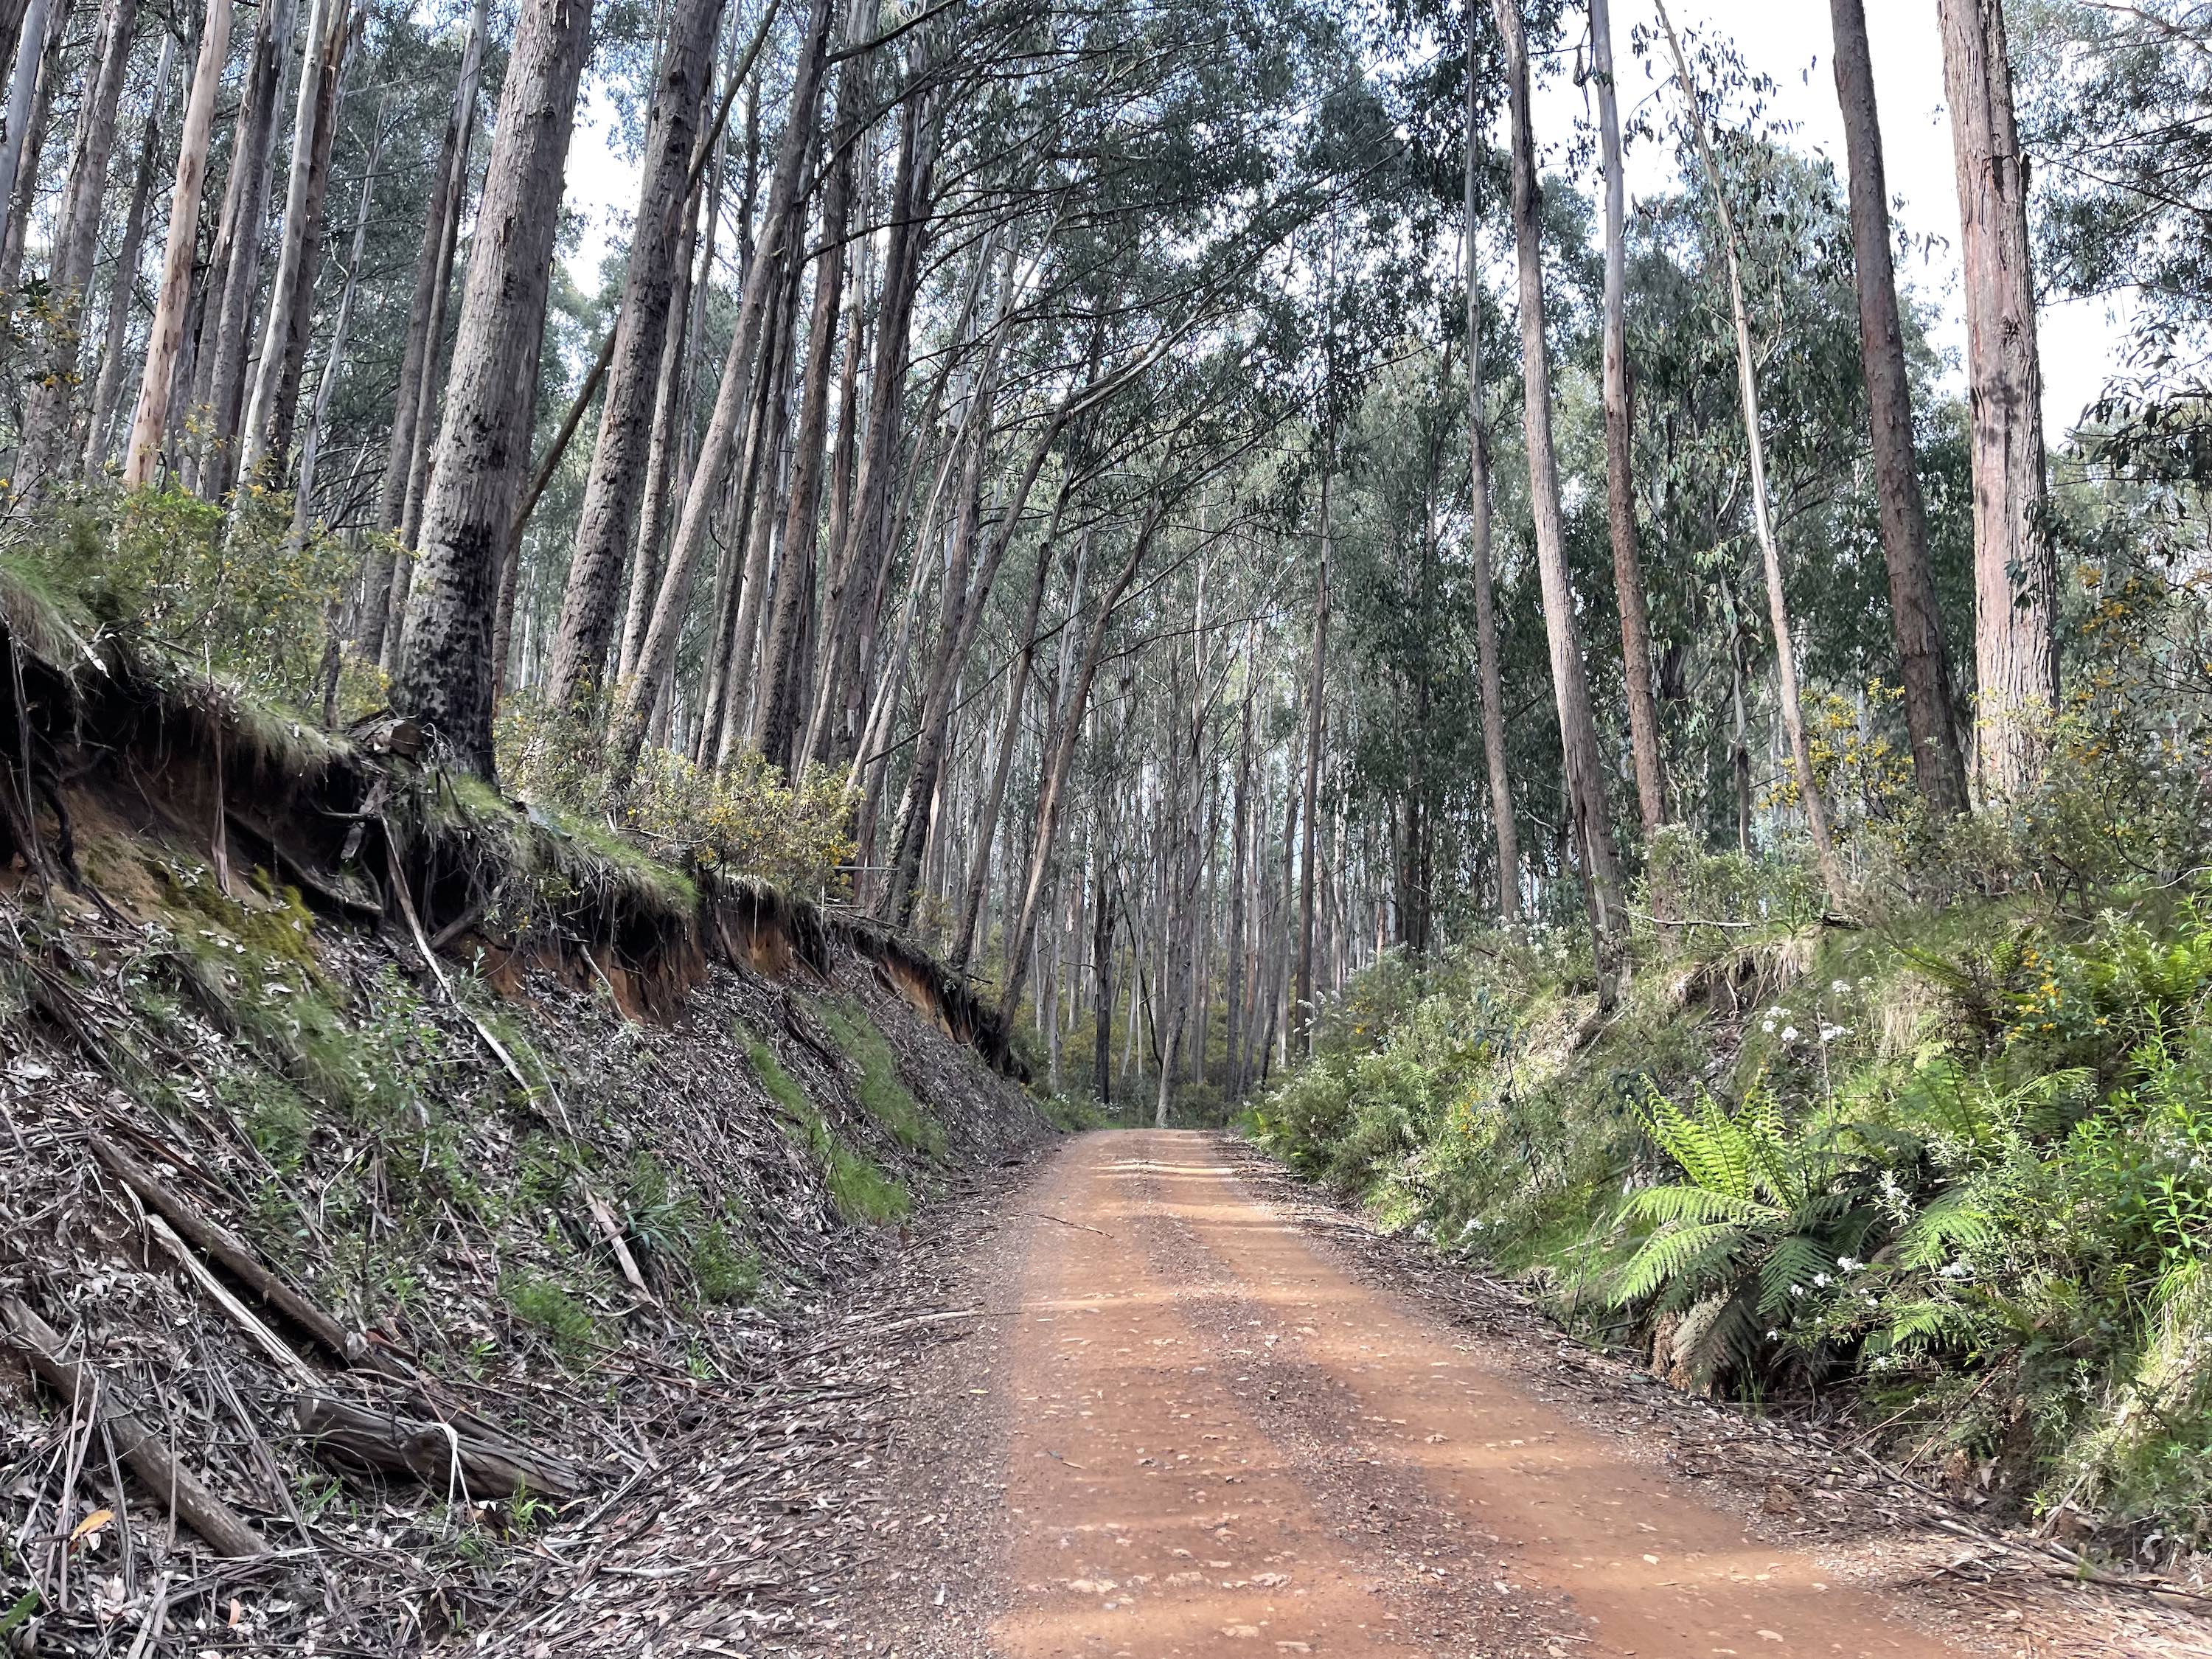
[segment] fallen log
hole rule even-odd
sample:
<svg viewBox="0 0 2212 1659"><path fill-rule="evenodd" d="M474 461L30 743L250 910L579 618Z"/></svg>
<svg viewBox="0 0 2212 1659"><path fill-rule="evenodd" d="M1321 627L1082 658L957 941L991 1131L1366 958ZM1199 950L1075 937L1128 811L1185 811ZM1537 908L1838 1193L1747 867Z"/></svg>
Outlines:
<svg viewBox="0 0 2212 1659"><path fill-rule="evenodd" d="M578 1496L584 1482L574 1467L507 1440L483 1434L475 1425L406 1418L391 1410L365 1407L321 1394L303 1393L295 1400L297 1426L322 1450L386 1473L411 1474L430 1486L459 1496L511 1498L527 1492L556 1499Z"/></svg>
<svg viewBox="0 0 2212 1659"><path fill-rule="evenodd" d="M269 1554L269 1547L250 1524L172 1455L165 1443L120 1402L116 1385L89 1366L64 1358L62 1337L21 1299L9 1296L0 1302L10 1337L36 1371L75 1412L94 1409L111 1449L175 1515L223 1556L255 1557Z"/></svg>
<svg viewBox="0 0 2212 1659"><path fill-rule="evenodd" d="M353 1364L360 1362L368 1351L360 1334L346 1331L337 1321L270 1270L243 1241L198 1211L165 1182L105 1137L96 1133L89 1139L93 1152L148 1207L161 1215L179 1234L240 1281L260 1299L337 1357Z"/></svg>

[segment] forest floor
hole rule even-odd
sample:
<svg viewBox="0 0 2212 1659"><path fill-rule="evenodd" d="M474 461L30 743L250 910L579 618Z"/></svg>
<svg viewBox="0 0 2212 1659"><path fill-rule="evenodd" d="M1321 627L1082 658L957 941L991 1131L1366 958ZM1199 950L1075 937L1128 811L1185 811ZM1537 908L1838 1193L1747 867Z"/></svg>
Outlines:
<svg viewBox="0 0 2212 1659"><path fill-rule="evenodd" d="M2212 1607L2145 1584L2086 1583L2057 1546L1990 1530L1827 1433L1674 1394L1632 1365L1568 1343L1510 1288L1439 1264L1415 1241L1383 1238L1224 1136L1115 1131L1072 1139L1025 1178L1011 1176L943 1237L919 1237L892 1285L863 1295L848 1363L872 1372L882 1390L832 1494L817 1487L828 1557L804 1627L749 1626L647 1536L607 1562L622 1580L599 1628L659 1629L656 1652L842 1653L937 1659L1405 1653L1476 1659L1567 1656L2050 1656L2212 1654Z"/></svg>

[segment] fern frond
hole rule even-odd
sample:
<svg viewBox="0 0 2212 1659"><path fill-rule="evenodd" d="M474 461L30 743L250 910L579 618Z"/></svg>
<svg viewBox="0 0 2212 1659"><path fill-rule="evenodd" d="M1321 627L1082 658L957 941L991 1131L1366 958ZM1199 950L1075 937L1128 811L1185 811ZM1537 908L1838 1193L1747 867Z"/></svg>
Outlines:
<svg viewBox="0 0 2212 1659"><path fill-rule="evenodd" d="M1716 1256L1724 1261L1741 1243L1745 1236L1742 1228L1725 1222L1700 1224L1672 1224L1648 1240L1620 1270L1613 1291L1613 1305L1623 1308L1686 1278L1693 1285Z"/></svg>
<svg viewBox="0 0 2212 1659"><path fill-rule="evenodd" d="M1782 1239L1761 1265L1759 1312L1770 1314L1790 1308L1802 1294L1810 1293L1816 1276L1834 1276L1837 1266L1834 1257L1813 1237L1801 1234Z"/></svg>
<svg viewBox="0 0 2212 1659"><path fill-rule="evenodd" d="M1996 1236L1996 1221L1982 1205L1982 1194L1972 1185L1953 1188L1929 1205L1900 1234L1896 1248L1899 1264L1908 1268L1926 1268L1939 1266L1954 1249L1983 1244Z"/></svg>
<svg viewBox="0 0 2212 1659"><path fill-rule="evenodd" d="M1640 1189L1630 1196L1622 1212L1629 1218L1653 1222L1701 1224L1725 1221L1744 1225L1780 1220L1784 1213L1753 1200L1698 1186L1677 1184Z"/></svg>

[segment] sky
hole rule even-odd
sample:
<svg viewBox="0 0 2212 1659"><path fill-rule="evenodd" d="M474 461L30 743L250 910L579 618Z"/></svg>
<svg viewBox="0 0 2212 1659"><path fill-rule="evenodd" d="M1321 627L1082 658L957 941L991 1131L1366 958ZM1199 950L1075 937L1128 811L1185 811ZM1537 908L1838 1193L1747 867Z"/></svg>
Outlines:
<svg viewBox="0 0 2212 1659"><path fill-rule="evenodd" d="M1964 325L1959 305L1957 198L1936 8L1929 0L1865 0L1892 205L1913 252L1898 265L1899 283L1933 313L1932 337L1951 360L1950 383L1963 391ZM1674 0L1670 14L1684 34L1713 32L1731 39L1747 64L1779 84L1772 113L1796 124L1796 145L1832 160L1840 178L1846 174L1842 126L1830 67L1828 8L1818 0ZM2102 388L2124 323L2100 299L2046 305L2039 314L2046 431L2054 444L2070 430ZM586 231L575 268L586 279L626 230L635 204L636 168L611 143L611 112L597 93L573 140L567 203L586 216ZM1633 30L1657 23L1650 0L1613 0L1614 47L1624 119L1649 100L1677 95L1660 78L1661 57L1638 58L1629 46ZM1583 95L1562 72L1540 83L1534 112L1540 143L1565 139L1583 114ZM1674 184L1672 148L1632 142L1626 155L1629 196L1665 194Z"/></svg>

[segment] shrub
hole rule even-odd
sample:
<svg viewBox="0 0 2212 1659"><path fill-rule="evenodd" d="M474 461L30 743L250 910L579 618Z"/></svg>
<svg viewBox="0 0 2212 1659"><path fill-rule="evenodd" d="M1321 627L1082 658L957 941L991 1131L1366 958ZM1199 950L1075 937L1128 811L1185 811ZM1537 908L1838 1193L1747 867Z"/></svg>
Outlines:
<svg viewBox="0 0 2212 1659"><path fill-rule="evenodd" d="M502 1294L516 1317L544 1332L563 1352L575 1353L598 1342L599 1335L597 1322L581 1302L555 1280L537 1273L520 1273L510 1277L502 1285Z"/></svg>

